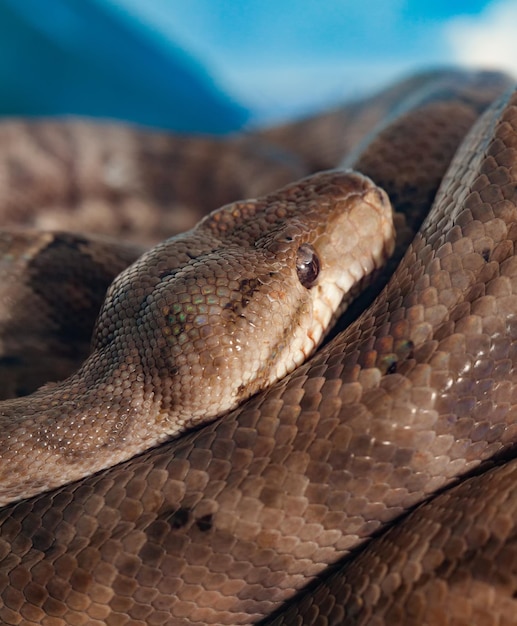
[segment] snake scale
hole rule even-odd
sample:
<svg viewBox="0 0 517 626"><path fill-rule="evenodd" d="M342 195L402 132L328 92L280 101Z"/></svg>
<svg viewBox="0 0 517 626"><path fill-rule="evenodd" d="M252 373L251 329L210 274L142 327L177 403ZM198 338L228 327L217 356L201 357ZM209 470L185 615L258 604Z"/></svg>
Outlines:
<svg viewBox="0 0 517 626"><path fill-rule="evenodd" d="M387 272L398 266L382 292L383 275L359 300L367 308L347 325L341 320L332 338L304 365L218 420L109 469L3 508L0 512L0 619L7 624L83 625L210 624L517 624L516 470L513 451L516 439L517 265L514 249L517 231L517 95L506 76L448 71L419 76L373 97L368 106L356 104L312 121L229 141L230 152L259 144L260 168L270 158L272 171L287 178L333 165L346 153L342 166L357 168L386 190L396 209L398 249ZM55 144L46 122L40 127L18 122L18 133L34 140L42 164L33 174L11 158L7 190L0 206L6 224L28 219L33 200L24 201L24 186L42 202L96 215L103 197L124 215L122 231L130 234L134 202L144 203L142 192L124 195L119 186L123 170L107 147L103 155L109 176L99 183L91 173L95 165L76 149L69 165L67 137L85 132L70 125ZM82 345L110 280L142 250L93 236L6 234L1 242L15 279L2 301L24 314L44 269L79 264L78 278L65 271L68 290L59 306L75 306L76 279L104 286L87 290L88 313L77 341ZM18 390L29 366L6 338L0 365L16 377L1 389L5 398ZM37 295L41 316L60 321L51 331L50 347L78 313L54 313L41 287ZM55 189L36 184L48 150L62 167L47 175ZM71 373L77 363L67 352L48 361L62 377ZM14 315L0 321L5 336L31 334L24 326L15 333ZM159 159L171 150L157 137ZM420 226L423 212L428 208L441 181L432 210ZM172 193L160 184L156 204ZM208 161L190 161L191 174ZM222 201L235 200L235 186ZM316 181L341 174L320 173ZM43 329L33 335L44 344ZM157 236L152 228L143 237Z"/></svg>

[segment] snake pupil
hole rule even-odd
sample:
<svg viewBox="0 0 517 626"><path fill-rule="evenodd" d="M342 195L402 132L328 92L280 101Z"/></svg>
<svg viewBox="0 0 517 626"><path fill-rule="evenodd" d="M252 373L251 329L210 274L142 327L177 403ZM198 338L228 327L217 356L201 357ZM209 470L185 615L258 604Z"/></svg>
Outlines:
<svg viewBox="0 0 517 626"><path fill-rule="evenodd" d="M301 283L304 287L309 288L313 286L320 272L320 261L315 251L311 245L307 244L302 244L297 252L296 264L298 277Z"/></svg>

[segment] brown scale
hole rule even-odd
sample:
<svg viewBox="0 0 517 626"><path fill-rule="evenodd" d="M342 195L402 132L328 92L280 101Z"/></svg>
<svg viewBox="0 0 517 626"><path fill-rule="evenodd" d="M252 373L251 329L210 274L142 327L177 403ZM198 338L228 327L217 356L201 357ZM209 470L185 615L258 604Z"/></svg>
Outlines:
<svg viewBox="0 0 517 626"><path fill-rule="evenodd" d="M446 175L434 207L385 290L375 303L304 366L213 424L95 476L5 508L0 515L0 580L3 585L1 617L6 624L171 625L254 623L273 612L329 565L350 554L343 572L277 617L278 623L293 624L496 624L515 624L514 462L470 479L426 504L381 537L384 526L488 459L513 449L515 438L515 384L517 268L513 255L516 236L517 95L511 94L474 129ZM429 199L434 182L421 195ZM414 133L425 127L422 118Z"/></svg>
<svg viewBox="0 0 517 626"><path fill-rule="evenodd" d="M129 458L165 440L224 413L295 368L316 348L353 281L346 269L354 264L361 266L365 277L379 267L393 248L392 208L387 198L369 179L357 174L335 171L310 177L254 201L227 205L206 217L194 229L155 246L117 276L109 288L94 328L91 353L77 372L62 382L53 382L26 397L0 403L0 500L2 504L78 479ZM69 287L64 264L58 288L66 291ZM66 342L66 319L55 320ZM76 238L68 244L84 248L87 243ZM61 261L55 239L51 245L57 262ZM243 300L243 282L248 286Z"/></svg>

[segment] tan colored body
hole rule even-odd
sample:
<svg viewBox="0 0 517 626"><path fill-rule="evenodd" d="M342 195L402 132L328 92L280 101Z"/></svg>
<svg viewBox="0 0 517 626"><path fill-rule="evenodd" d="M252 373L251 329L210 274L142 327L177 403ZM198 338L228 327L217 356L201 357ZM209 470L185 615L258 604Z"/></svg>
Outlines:
<svg viewBox="0 0 517 626"><path fill-rule="evenodd" d="M430 214L404 256L385 292L346 330L340 333L306 364L238 409L198 431L102 473L6 508L0 514L0 566L3 605L0 616L6 622L63 626L65 624L185 625L254 623L276 610L329 565L349 555L352 569L349 578L344 570L275 619L284 624L515 624L516 560L513 539L516 502L514 461L448 491L369 545L356 561L357 551L375 531L480 465L482 461L512 450L516 440L515 311L517 306L517 265L514 256L517 217L517 96L510 95L477 126L457 155ZM403 145L400 158L379 159L383 149L388 153L397 142L382 143L382 131L353 158L380 184L383 166L394 205L427 203L465 128L458 127L459 111L470 112L467 128L480 111L464 92L458 105L451 104L441 124L424 123L431 110L425 107L445 93L443 83L421 103L421 126L414 129L413 141ZM413 187L401 175L429 159L433 179ZM417 219L410 210L407 218L400 218L404 237ZM413 156L405 146L421 146ZM461 93L461 78L453 80Z"/></svg>

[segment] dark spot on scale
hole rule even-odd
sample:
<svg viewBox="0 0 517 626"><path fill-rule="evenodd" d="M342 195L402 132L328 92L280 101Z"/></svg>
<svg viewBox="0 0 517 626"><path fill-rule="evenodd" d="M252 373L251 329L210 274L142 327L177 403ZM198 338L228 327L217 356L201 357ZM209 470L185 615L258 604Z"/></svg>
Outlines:
<svg viewBox="0 0 517 626"><path fill-rule="evenodd" d="M207 514L196 520L196 525L201 532L206 532L212 529L213 521L213 515L211 514Z"/></svg>
<svg viewBox="0 0 517 626"><path fill-rule="evenodd" d="M398 362L394 361L390 363L387 368L386 371L387 374L393 374L397 372L397 363Z"/></svg>
<svg viewBox="0 0 517 626"><path fill-rule="evenodd" d="M261 282L255 278L250 279L246 278L239 281L239 290L232 295L229 301L225 304L223 308L230 310L237 315L242 317L242 312L249 304L254 294L260 288Z"/></svg>
<svg viewBox="0 0 517 626"><path fill-rule="evenodd" d="M378 366L383 374L392 374L397 372L397 367L398 359L396 354L392 353L389 353L382 356L378 362Z"/></svg>
<svg viewBox="0 0 517 626"><path fill-rule="evenodd" d="M394 374L400 371L400 367L407 361L413 357L414 343L410 340L402 339L396 341L394 345L394 351L383 355L379 361L378 366L384 374Z"/></svg>
<svg viewBox="0 0 517 626"><path fill-rule="evenodd" d="M413 341L407 339L403 339L396 342L395 349L396 355L394 358L399 362L402 360L406 360L413 357L414 345Z"/></svg>
<svg viewBox="0 0 517 626"><path fill-rule="evenodd" d="M213 526L213 514L210 513L195 519L192 509L188 507L181 507L173 510L169 509L161 511L158 515L154 523L149 526L146 533L150 539L156 543L161 543L171 530L177 530L185 528L190 524L202 532L207 532L211 530Z"/></svg>
<svg viewBox="0 0 517 626"><path fill-rule="evenodd" d="M488 249L484 249L481 251L481 255L485 261L486 262L488 262L490 257L490 250Z"/></svg>
<svg viewBox="0 0 517 626"><path fill-rule="evenodd" d="M190 518L191 514L191 509L182 507L171 513L168 519L169 523L172 528L178 529L184 527L188 522Z"/></svg>
<svg viewBox="0 0 517 626"><path fill-rule="evenodd" d="M260 281L255 278L250 279L242 279L239 283L240 292L249 299L251 298L260 285Z"/></svg>

